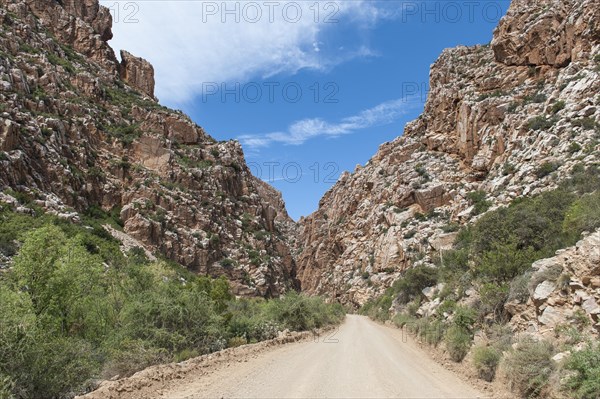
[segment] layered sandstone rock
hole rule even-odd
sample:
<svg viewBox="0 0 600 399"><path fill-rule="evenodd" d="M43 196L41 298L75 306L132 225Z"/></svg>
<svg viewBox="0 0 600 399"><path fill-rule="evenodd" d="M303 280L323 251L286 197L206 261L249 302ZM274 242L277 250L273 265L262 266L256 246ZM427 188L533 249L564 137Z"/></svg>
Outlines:
<svg viewBox="0 0 600 399"><path fill-rule="evenodd" d="M600 39L600 28L597 23L600 18L600 2L596 1L564 0L545 0L541 1L513 0L507 15L501 21L494 35L492 45L497 61L509 65L544 65L556 67L563 67L588 55L592 45Z"/></svg>
<svg viewBox="0 0 600 399"><path fill-rule="evenodd" d="M126 82L132 87L138 90L152 98L154 98L154 90L155 86L154 73L154 68L150 63L142 58L136 57L124 50L121 50L121 62L119 69L121 79Z"/></svg>
<svg viewBox="0 0 600 399"><path fill-rule="evenodd" d="M110 13L95 0L0 0L0 152L0 191L9 188L26 192L48 211L78 221L77 213L95 206L107 210L119 210L124 227L123 232L112 232L123 239L126 249L138 242L152 253L166 257L202 274L229 276L236 294L274 296L296 287L295 266L288 242L294 228L279 193L251 175L238 142L218 143L185 115L160 106L154 99L154 76L151 64L124 51L119 65L107 41L112 37Z"/></svg>
<svg viewBox="0 0 600 399"><path fill-rule="evenodd" d="M590 165L598 161L597 129L589 123L582 126L581 120L600 122L600 72L599 1L543 0L531 2L515 0L496 31L492 45L447 49L431 67L430 90L423 114L407 125L403 136L380 147L376 155L363 167L359 167L351 174L345 173L323 198L318 211L300 221L298 273L303 289L311 293L323 294L357 306L383 291L407 268L420 263L431 264L433 256L451 245L446 232L453 223L467 223L473 219L473 210L468 194L480 190L495 207L506 204L516 198L553 188L558 180L568 177L575 164ZM536 172L545 162L558 169L546 177Z"/></svg>

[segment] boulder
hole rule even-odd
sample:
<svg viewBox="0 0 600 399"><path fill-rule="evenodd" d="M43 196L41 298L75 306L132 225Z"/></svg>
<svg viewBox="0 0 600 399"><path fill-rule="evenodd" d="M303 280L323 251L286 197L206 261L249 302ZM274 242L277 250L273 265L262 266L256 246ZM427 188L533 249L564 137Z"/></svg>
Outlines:
<svg viewBox="0 0 600 399"><path fill-rule="evenodd" d="M557 285L553 282L549 281L544 281L536 287L536 288L533 295L533 299L537 301L545 301L552 293L555 289Z"/></svg>
<svg viewBox="0 0 600 399"><path fill-rule="evenodd" d="M590 297L584 301L581 306L583 310L585 310L588 314L592 315L596 315L600 314L600 307L596 301L594 297Z"/></svg>
<svg viewBox="0 0 600 399"><path fill-rule="evenodd" d="M568 316L570 313L560 309L551 306L547 306L544 310L541 316L539 316L538 321L542 324L548 327L553 327L566 321Z"/></svg>

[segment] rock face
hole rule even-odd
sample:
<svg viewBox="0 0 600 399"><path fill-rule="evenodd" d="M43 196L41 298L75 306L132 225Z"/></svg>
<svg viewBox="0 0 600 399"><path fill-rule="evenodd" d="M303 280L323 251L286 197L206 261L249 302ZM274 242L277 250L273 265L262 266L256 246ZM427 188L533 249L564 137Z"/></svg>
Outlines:
<svg viewBox="0 0 600 399"><path fill-rule="evenodd" d="M600 329L600 291L595 283L600 277L600 230L582 239L573 247L560 251L555 257L538 261L533 266L536 272L532 277L532 281L536 281L536 276L545 274L550 269L561 270L561 275L557 282L553 281L545 281L534 287L530 287L534 294L526 304L510 304L506 307L512 312L511 324L515 330L544 334L546 332L552 333L551 329L559 325L570 325L577 316L579 325L585 319L591 327L587 327L593 334L594 328Z"/></svg>
<svg viewBox="0 0 600 399"><path fill-rule="evenodd" d="M64 0L59 1L53 0L2 0L0 4L6 6L8 10L32 22L30 18L34 16L63 44L71 47L76 51L94 60L109 70L116 71L116 66L114 52L106 42L113 37L112 30L112 17L108 9L100 6L97 0Z"/></svg>
<svg viewBox="0 0 600 399"><path fill-rule="evenodd" d="M216 142L186 116L161 106L155 101L153 68L149 63L123 51L120 65L107 42L112 36L110 13L95 0L0 0L0 192L8 188L26 193L39 205L51 212L77 220L77 214L95 207L120 212L124 232L113 232L115 236L128 237L124 246L140 243L148 250L184 265L194 272L216 276L227 275L232 282L234 292L241 295L276 296L297 286L294 260L288 246L295 228L277 191L252 176L238 142Z"/></svg>
<svg viewBox="0 0 600 399"><path fill-rule="evenodd" d="M120 78L132 87L136 89L150 97L154 98L154 89L155 85L154 74L154 68L149 62L141 58L133 56L128 52L124 50L121 50L121 63L119 66Z"/></svg>
<svg viewBox="0 0 600 399"><path fill-rule="evenodd" d="M494 36L492 46L497 60L508 65L519 65L523 66L536 65L545 65L555 67L565 67L572 61L577 61L580 56L591 50L590 46L600 39L600 28L597 23L600 18L600 4L596 1L564 0L550 0L538 1L514 0L507 15L500 23Z"/></svg>
<svg viewBox="0 0 600 399"><path fill-rule="evenodd" d="M466 223L473 219L473 209L468 194L480 190L493 206L501 206L519 197L554 188L557 181L568 176L575 164L590 165L598 161L597 123L600 119L600 36L600 2L596 0L514 0L507 15L496 30L491 46L461 47L445 50L431 68L429 94L422 116L407 125L403 136L382 145L377 153L364 167L360 166L351 174L345 173L321 201L317 212L299 222L298 273L304 291L326 295L356 306L383 291L407 268L420 263L432 264L432 257L452 244L446 233L452 225ZM547 174L539 171L543 163L552 168Z"/></svg>

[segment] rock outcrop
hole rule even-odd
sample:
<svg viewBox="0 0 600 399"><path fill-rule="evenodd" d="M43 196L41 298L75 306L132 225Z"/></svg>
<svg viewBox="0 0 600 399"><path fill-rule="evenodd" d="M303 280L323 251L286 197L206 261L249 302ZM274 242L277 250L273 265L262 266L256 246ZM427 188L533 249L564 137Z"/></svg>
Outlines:
<svg viewBox="0 0 600 399"><path fill-rule="evenodd" d="M526 331L530 333L552 335L555 328L561 325L566 326L575 322L585 328L590 328L590 336L594 331L594 327L600 330L600 230L579 241L576 246L562 250L554 257L535 262L533 266L535 272L532 277L534 284L530 286L531 296L525 304L515 300L507 304L506 308L512 315L510 323L516 331Z"/></svg>
<svg viewBox="0 0 600 399"><path fill-rule="evenodd" d="M10 188L25 193L38 205L49 211L78 221L77 213L95 209L120 213L124 230L113 235L128 238L125 247L140 243L151 252L179 263L197 273L229 277L236 295L276 296L296 286L295 265L288 244L288 233L294 229L279 193L251 175L238 142L217 142L185 115L161 106L154 99L154 74L150 63L124 52L120 64L107 42L112 37L110 12L95 0L0 0L0 191Z"/></svg>
<svg viewBox="0 0 600 399"><path fill-rule="evenodd" d="M600 28L597 23L600 18L600 3L591 1L567 0L549 0L539 1L513 0L508 14L500 23L494 36L492 45L497 61L507 65L536 66L544 65L555 67L565 67L572 61L578 61L579 57L589 52L593 43L600 40Z"/></svg>
<svg viewBox="0 0 600 399"><path fill-rule="evenodd" d="M600 4L598 0L542 0L536 1L514 0L507 15L496 30L491 45L446 49L430 69L430 90L423 114L406 126L403 136L382 145L377 153L364 167L360 166L351 174L345 173L321 201L317 212L300 221L298 271L303 290L326 295L356 306L381 293L407 268L420 263L431 264L434 253L452 245L451 227L474 219L473 204L468 195L478 190L494 206L502 206L521 196L531 195L556 187L556 182L569 176L575 164L590 165L598 162L598 122L600 118L600 39L598 35Z"/></svg>
<svg viewBox="0 0 600 399"><path fill-rule="evenodd" d="M121 79L127 83L132 87L138 90L148 96L154 99L154 90L155 86L154 73L154 68L150 63L142 58L136 57L124 50L120 50L121 62L119 68Z"/></svg>

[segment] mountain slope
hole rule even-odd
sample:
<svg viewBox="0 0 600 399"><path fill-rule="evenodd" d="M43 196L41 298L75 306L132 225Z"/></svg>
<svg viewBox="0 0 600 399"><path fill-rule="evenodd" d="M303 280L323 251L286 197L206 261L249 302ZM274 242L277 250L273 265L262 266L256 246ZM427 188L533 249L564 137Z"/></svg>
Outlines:
<svg viewBox="0 0 600 399"><path fill-rule="evenodd" d="M344 175L322 199L318 211L300 222L298 273L304 291L316 294L326 294L345 303L360 305L383 291L407 268L421 263L430 264L436 252L450 247L456 235L457 226L468 222L491 206L505 205L515 199L553 188L557 182L569 176L575 164L584 167L598 163L600 64L600 4L597 0L575 1L540 0L533 2L515 0L495 31L492 45L447 49L430 69L430 91L423 114L407 126L402 137L382 145L377 153L365 166Z"/></svg>
<svg viewBox="0 0 600 399"><path fill-rule="evenodd" d="M0 163L0 189L20 192L27 200L63 217L78 221L77 212L111 212L119 215L125 232L151 250L202 274L229 276L236 294L275 296L296 286L294 261L288 249L286 234L293 226L279 193L251 175L238 142L216 142L185 115L161 106L154 97L154 74L152 65L123 51L119 64L107 41L112 37L110 12L95 0L74 1L32 0L1 0L0 5Z"/></svg>

